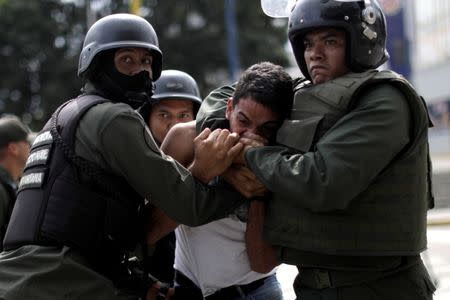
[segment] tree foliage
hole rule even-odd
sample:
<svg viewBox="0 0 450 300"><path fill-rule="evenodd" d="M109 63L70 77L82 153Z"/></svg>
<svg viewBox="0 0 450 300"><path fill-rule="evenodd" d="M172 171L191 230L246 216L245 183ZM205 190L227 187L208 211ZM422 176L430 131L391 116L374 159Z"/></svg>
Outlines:
<svg viewBox="0 0 450 300"><path fill-rule="evenodd" d="M1 62L0 67L0 111L19 115L28 123L34 122L34 127L41 124L58 104L76 94L80 87L80 82L74 74L74 69L77 65L76 56L80 46L80 37L85 29L79 23L84 17L78 9L72 4L62 5L58 0L48 1L2 0L0 7L0 58Z"/></svg>
<svg viewBox="0 0 450 300"><path fill-rule="evenodd" d="M0 111L19 115L36 130L40 128L57 106L63 102L77 95L82 83L76 75L79 54L87 27L85 1L42 0L38 1L20 0L0 0L0 107ZM142 16L151 22L159 37L160 47L163 52L163 69L179 69L189 73L198 81L203 97L212 89L231 80L228 76L227 39L224 11L224 0L143 0L141 10ZM286 22L272 19L264 15L260 8L259 0L236 1L236 15L238 34L238 50L241 70L257 62L267 60L286 66L288 62L283 48L286 42ZM101 4L96 10L97 18L109 13L128 12L128 1L95 1Z"/></svg>

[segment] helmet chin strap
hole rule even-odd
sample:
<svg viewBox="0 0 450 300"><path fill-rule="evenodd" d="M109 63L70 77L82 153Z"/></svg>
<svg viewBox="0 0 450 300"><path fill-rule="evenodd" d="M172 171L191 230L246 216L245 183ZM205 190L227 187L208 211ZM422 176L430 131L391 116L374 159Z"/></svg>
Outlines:
<svg viewBox="0 0 450 300"><path fill-rule="evenodd" d="M150 83L152 84L152 88L149 90L145 92L139 92L129 91L125 92L125 97L127 100L121 102L124 102L131 106L134 110L140 107L147 102L149 102L153 93L154 87L153 89L154 83Z"/></svg>
<svg viewBox="0 0 450 300"><path fill-rule="evenodd" d="M122 102L128 104L135 109L139 107L149 100L153 94L154 89L154 85L148 71L142 71L137 74L129 76L118 71L115 66L113 60L114 51L104 52L96 69L93 73L91 80L95 87L98 89L114 102Z"/></svg>
<svg viewBox="0 0 450 300"><path fill-rule="evenodd" d="M153 94L154 84L150 78L150 75L148 71L141 71L140 73L130 76L117 72L110 74L112 81L120 87L123 91L123 95L126 100L120 102L124 102L136 109L142 105L149 100Z"/></svg>
<svg viewBox="0 0 450 300"><path fill-rule="evenodd" d="M145 83L142 88L133 90L124 88L123 81L121 85L108 74L101 70L95 77L91 79L92 84L103 94L108 98L114 102L121 102L130 105L134 110L141 106L146 102L150 101L150 99L153 94L154 88L154 84L148 76L148 72L145 71L140 73L133 76L128 76L126 75L129 82L134 82L130 85L135 85L134 81L139 81L139 78L148 77L148 80L144 80Z"/></svg>

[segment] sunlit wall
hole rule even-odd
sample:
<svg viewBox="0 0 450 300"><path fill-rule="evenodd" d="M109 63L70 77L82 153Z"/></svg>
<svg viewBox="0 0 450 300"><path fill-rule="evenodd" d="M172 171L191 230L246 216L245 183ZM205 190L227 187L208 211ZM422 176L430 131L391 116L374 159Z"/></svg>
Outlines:
<svg viewBox="0 0 450 300"><path fill-rule="evenodd" d="M436 153L450 153L450 0L402 0L407 2L412 1L411 17L414 26L413 37L412 62L413 70L412 80L419 91L425 98L429 109L430 114L435 125L434 129L430 130L430 140L431 150Z"/></svg>

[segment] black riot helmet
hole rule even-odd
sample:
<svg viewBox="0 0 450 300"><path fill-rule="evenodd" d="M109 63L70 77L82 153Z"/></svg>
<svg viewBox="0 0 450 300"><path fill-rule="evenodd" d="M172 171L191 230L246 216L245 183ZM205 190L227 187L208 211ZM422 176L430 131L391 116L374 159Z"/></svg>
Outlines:
<svg viewBox="0 0 450 300"><path fill-rule="evenodd" d="M107 16L100 19L91 26L86 35L81 53L79 58L78 75L82 76L89 68L98 54L106 50L127 47L138 47L148 49L153 55L152 69L153 77L153 81L157 80L160 76L162 68L162 53L159 47L157 35L151 24L143 18L132 14L121 13Z"/></svg>
<svg viewBox="0 0 450 300"><path fill-rule="evenodd" d="M150 114L153 106L163 100L185 100L193 102L193 108L194 116L196 115L201 105L202 101L197 83L193 77L183 71L175 70L163 70L160 77L155 83L155 90L151 100L143 105L139 110L139 112L147 123L149 122Z"/></svg>
<svg viewBox="0 0 450 300"><path fill-rule="evenodd" d="M156 102L160 100L167 99L179 99L192 101L194 104L194 108L198 108L202 101L197 83L193 77L186 73L178 70L163 70L160 77L155 83L156 88L152 97L152 102Z"/></svg>
<svg viewBox="0 0 450 300"><path fill-rule="evenodd" d="M386 49L386 24L385 17L379 5L376 0L297 0L289 18L289 23L288 36L297 62L303 74L310 79L309 73L307 69L304 57L304 46L303 39L306 34L312 30L324 27L334 27L345 31L347 37L346 56L346 60L349 68L355 72L362 72L366 70L376 68L388 60L389 56Z"/></svg>

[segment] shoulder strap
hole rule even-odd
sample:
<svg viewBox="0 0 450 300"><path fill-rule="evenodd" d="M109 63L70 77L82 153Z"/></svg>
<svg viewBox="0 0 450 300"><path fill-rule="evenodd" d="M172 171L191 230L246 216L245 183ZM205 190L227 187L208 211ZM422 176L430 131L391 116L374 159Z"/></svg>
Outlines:
<svg viewBox="0 0 450 300"><path fill-rule="evenodd" d="M102 97L95 95L82 95L60 107L52 116L50 123L50 131L57 147L62 151L69 162L71 163L87 177L94 182L97 187L104 192L116 199L121 199L125 197L120 190L107 182L117 181L116 176L107 173L101 168L95 164L75 154L74 145L76 130L81 119L89 109L96 105L110 101Z"/></svg>

